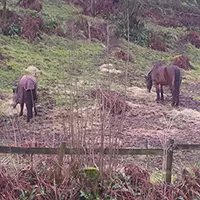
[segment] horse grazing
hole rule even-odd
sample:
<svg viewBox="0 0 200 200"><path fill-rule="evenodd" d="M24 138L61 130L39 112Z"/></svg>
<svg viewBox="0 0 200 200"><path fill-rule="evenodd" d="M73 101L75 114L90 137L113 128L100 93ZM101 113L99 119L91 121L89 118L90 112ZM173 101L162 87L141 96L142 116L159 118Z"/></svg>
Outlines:
<svg viewBox="0 0 200 200"><path fill-rule="evenodd" d="M28 123L33 116L33 106L34 108L35 116L37 116L36 104L37 98L37 81L35 77L31 76L23 76L17 84L18 85L14 88L13 89L13 108L16 108L17 104L20 104L21 110L19 116L22 116L23 114L24 103L26 104L27 114L27 121Z"/></svg>
<svg viewBox="0 0 200 200"><path fill-rule="evenodd" d="M177 106L179 105L179 101L180 87L182 79L181 72L179 67L174 65L170 65L168 66L162 63L155 63L157 64L153 64L152 70L150 71L146 77L146 85L149 92L150 92L153 85L155 86L157 95L157 101L162 100L164 100L163 91L163 86L164 86L168 85L171 91L172 95L172 106ZM161 92L161 96L160 98L160 94Z"/></svg>

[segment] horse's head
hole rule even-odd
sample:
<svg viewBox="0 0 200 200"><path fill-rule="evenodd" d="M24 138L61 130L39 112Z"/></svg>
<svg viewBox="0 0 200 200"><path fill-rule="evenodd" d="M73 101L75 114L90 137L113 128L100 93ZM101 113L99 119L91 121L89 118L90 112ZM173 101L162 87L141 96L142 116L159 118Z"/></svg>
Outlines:
<svg viewBox="0 0 200 200"><path fill-rule="evenodd" d="M150 92L153 84L152 85L152 81L151 70L147 75L146 77L145 75L146 85L146 86L149 92Z"/></svg>

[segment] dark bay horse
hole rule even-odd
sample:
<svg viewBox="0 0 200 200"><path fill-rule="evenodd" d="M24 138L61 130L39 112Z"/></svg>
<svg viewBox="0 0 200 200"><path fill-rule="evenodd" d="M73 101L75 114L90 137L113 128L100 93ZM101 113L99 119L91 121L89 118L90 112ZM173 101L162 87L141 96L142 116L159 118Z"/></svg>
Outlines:
<svg viewBox="0 0 200 200"><path fill-rule="evenodd" d="M33 116L33 108L34 106L35 117L37 114L36 106L37 96L37 81L35 77L31 76L23 76L17 84L15 88L13 88L13 108L16 108L17 104L20 104L21 110L19 116L22 116L23 114L24 103L26 104L27 114L27 121L28 123Z"/></svg>
<svg viewBox="0 0 200 200"><path fill-rule="evenodd" d="M168 66L162 63L154 63L152 69L146 77L146 85L149 92L150 92L153 85L155 86L157 95L157 101L162 100L164 100L163 91L163 86L164 86L168 85L171 91L172 95L172 106L177 106L179 105L179 101L180 87L182 79L181 72L179 67L174 65L170 65ZM160 94L161 92L161 96L160 98Z"/></svg>

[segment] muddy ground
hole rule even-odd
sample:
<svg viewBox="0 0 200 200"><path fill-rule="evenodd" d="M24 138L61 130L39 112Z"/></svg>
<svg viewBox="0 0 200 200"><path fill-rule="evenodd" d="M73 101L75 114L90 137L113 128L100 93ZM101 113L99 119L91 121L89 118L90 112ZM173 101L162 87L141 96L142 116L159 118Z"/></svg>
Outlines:
<svg viewBox="0 0 200 200"><path fill-rule="evenodd" d="M163 103L155 103L156 96L155 89L149 94L145 88L136 87L132 86L127 88L128 103L131 107L131 110L125 113L124 117L119 116L111 117L103 116L104 126L103 131L105 147L110 146L137 148L146 148L147 141L149 148L164 147L167 139L171 138L175 140L175 143L200 143L200 102L192 98L193 95L198 96L199 94L198 87L191 84L183 83L183 89L180 96L180 106L176 108L171 107L171 95L167 87L165 90L165 99ZM17 117L17 111L10 108L11 101L7 101L12 97L7 95L1 97L1 105L10 116L8 117L1 117L0 122L0 136L2 145L36 146L57 147L62 141L66 142L67 146L80 146L95 147L100 146L102 134L102 124L100 114L100 110L98 106L92 105L84 109L75 110L71 115L69 109L57 108L46 109L41 103L39 106L39 116L35 117L28 125L26 122L26 109L23 117ZM189 152L175 154L176 160L175 165L179 167L182 164L187 164L198 162L200 155L196 152ZM151 157L150 162L152 166L162 168L162 161L161 157ZM146 157L141 156L138 160L146 161Z"/></svg>

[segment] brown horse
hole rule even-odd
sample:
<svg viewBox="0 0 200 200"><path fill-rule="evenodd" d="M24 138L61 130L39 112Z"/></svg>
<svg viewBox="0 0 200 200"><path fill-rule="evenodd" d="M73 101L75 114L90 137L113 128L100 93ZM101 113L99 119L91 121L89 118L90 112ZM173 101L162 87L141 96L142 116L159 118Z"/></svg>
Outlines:
<svg viewBox="0 0 200 200"><path fill-rule="evenodd" d="M32 110L34 106L35 117L37 114L36 106L35 104L37 100L37 81L35 77L31 76L23 76L20 80L15 88L13 88L13 108L14 108L18 105L16 104L20 104L21 110L19 116L22 116L23 114L24 103L26 104L27 112L27 122L31 121L30 120L33 116L33 112Z"/></svg>
<svg viewBox="0 0 200 200"><path fill-rule="evenodd" d="M157 101L162 100L164 100L163 91L163 86L164 86L168 85L171 91L172 95L172 106L178 106L179 104L179 99L181 80L182 82L181 72L179 67L174 65L170 65L168 66L162 63L154 63L152 69L146 77L146 85L149 92L150 92L153 85L155 86L157 95ZM161 96L160 98L160 94L161 92Z"/></svg>

